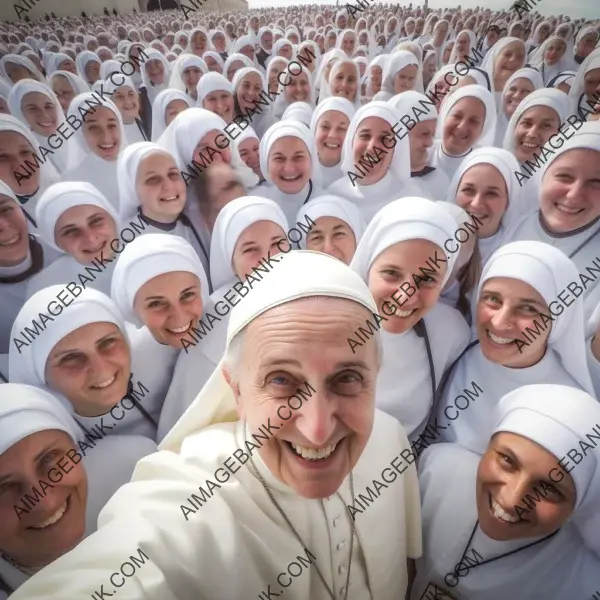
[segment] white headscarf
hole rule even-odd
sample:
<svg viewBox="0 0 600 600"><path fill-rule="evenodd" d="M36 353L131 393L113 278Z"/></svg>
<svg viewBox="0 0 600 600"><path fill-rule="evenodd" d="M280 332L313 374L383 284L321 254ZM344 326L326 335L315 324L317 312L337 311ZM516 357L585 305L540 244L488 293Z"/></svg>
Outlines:
<svg viewBox="0 0 600 600"><path fill-rule="evenodd" d="M177 115L156 143L166 149L176 158L180 169L186 170L191 163L194 151L199 141L208 133L214 130L223 132L227 125L224 120L208 110L196 107L192 107ZM229 141L228 147L231 151L231 165L246 189L257 185L258 178L249 167L244 164L239 154L237 141L232 140L223 134L224 138Z"/></svg>
<svg viewBox="0 0 600 600"><path fill-rule="evenodd" d="M476 47L476 37L474 32L467 29L462 29L456 37L454 46L449 59L448 63L453 64L457 62L459 57L458 54L458 48L457 43L458 39L461 35L466 34L469 39L469 47L466 53L469 56Z"/></svg>
<svg viewBox="0 0 600 600"><path fill-rule="evenodd" d="M44 77L33 62L26 57L18 54L7 54L0 59L0 78L2 78L11 85L14 85L6 70L6 64L9 63L15 64L25 68L31 72L33 78L34 78L41 82L44 82Z"/></svg>
<svg viewBox="0 0 600 600"><path fill-rule="evenodd" d="M496 168L503 178L507 189L508 203L500 222L499 228L496 234L488 238L478 240L482 258L482 263L485 264L487 258L505 242L507 237L517 225L532 209L526 199L523 188L519 185L515 175L520 166L513 154L506 150L493 147L484 147L475 150L464 159L452 178L446 199L450 203L456 203L456 198L461 179L468 170L476 165L487 164Z"/></svg>
<svg viewBox="0 0 600 600"><path fill-rule="evenodd" d="M597 48L587 56L579 67L577 74L574 80L569 93L569 98L571 105L571 112L578 115L582 118L586 118L580 108L584 108L589 112L591 108L587 103L587 98L584 91L584 79L586 74L590 71L596 69L600 69L600 48Z"/></svg>
<svg viewBox="0 0 600 600"><path fill-rule="evenodd" d="M508 123L505 136L503 142L503 147L507 150L514 153L515 147L515 129L526 110L536 106L543 106L551 108L557 113L561 124L565 121L569 113L569 104L567 96L559 90L552 88L543 88L535 90L521 101Z"/></svg>
<svg viewBox="0 0 600 600"><path fill-rule="evenodd" d="M344 52L336 48L334 48L326 52L323 56L318 69L316 70L316 74L313 78L315 89L321 96L324 92L329 93L328 83L325 77L325 70L328 64L333 60L345 60L347 57Z"/></svg>
<svg viewBox="0 0 600 600"><path fill-rule="evenodd" d="M29 142L32 147L34 152L41 158L40 149L40 145L33 133L27 126L12 115L0 114L0 132L5 131L10 131L18 133L24 137ZM58 173L50 161L47 156L40 168L40 184L39 189L43 190L48 186L58 181L59 177ZM19 190L13 190L15 194L19 194Z"/></svg>
<svg viewBox="0 0 600 600"><path fill-rule="evenodd" d="M221 74L223 74L223 70L224 68L225 62L218 52L217 52L213 50L206 50L203 55L203 59L206 61L207 58L211 58L216 61L219 66L221 70Z"/></svg>
<svg viewBox="0 0 600 600"><path fill-rule="evenodd" d="M21 121L26 127L30 127L25 118L22 111L22 102L25 95L29 93L39 93L48 97L55 107L55 115L57 129L66 119L58 99L52 89L45 84L31 79L23 79L16 83L11 89L8 99L9 109L12 115ZM64 171L67 166L67 155L66 144L60 147L49 157L56 169L60 172ZM31 130L33 134L41 146L48 148L48 137Z"/></svg>
<svg viewBox="0 0 600 600"><path fill-rule="evenodd" d="M84 110L93 111L98 108L98 101L102 101L102 106L111 110L116 116L121 132L120 152L127 146L127 140L124 126L120 112L115 104L107 98L102 98L98 95L90 92L76 96L72 101L69 107L68 116L81 119L80 107ZM83 127L80 127L75 133L69 143L69 154L68 169L71 171L81 165L86 158L92 155L103 163L107 163L91 151L83 133ZM81 173L81 180L87 180L86 173Z"/></svg>
<svg viewBox="0 0 600 600"><path fill-rule="evenodd" d="M101 66L102 62L96 53L88 50L85 50L78 54L76 58L76 62L77 74L88 84L88 80L85 72L85 68L88 62L93 61L98 62Z"/></svg>
<svg viewBox="0 0 600 600"><path fill-rule="evenodd" d="M525 67L516 71L507 81L504 87L500 101L497 107L498 120L496 128L496 145L501 146L510 119L506 116L504 104L505 97L511 86L517 79L523 78L529 80L533 86L533 91L538 90L544 87L544 82L541 75L538 70L531 67Z"/></svg>
<svg viewBox="0 0 600 600"><path fill-rule="evenodd" d="M253 68L257 68L253 61L245 55L240 53L234 53L229 55L225 62L223 69L223 75L228 78L228 74L229 68L234 62L242 62L244 67Z"/></svg>
<svg viewBox="0 0 600 600"><path fill-rule="evenodd" d="M302 74L295 69L292 71L291 66L300 66L303 74L307 77L309 88L309 92L308 99L304 101L308 103L312 106L315 106L316 102L316 88L310 71L298 62L290 62L286 67L284 71L288 78L296 77ZM285 96L285 92L287 85L283 85L280 81L277 91L278 95L273 106L273 116L279 120L285 111L293 102L289 102Z"/></svg>
<svg viewBox="0 0 600 600"><path fill-rule="evenodd" d="M128 342L125 321L114 303L105 295L91 288L86 288L51 321L46 322L44 331L27 346L17 349L15 344L11 344L9 351L9 380L14 383L22 383L48 389L45 374L46 362L51 351L62 339L77 329L91 323L105 322L115 324ZM18 338L25 327L30 327L33 319L39 319L41 314L48 314L48 307L65 289L63 285L54 285L39 291L29 298L17 315L11 333L11 338Z"/></svg>
<svg viewBox="0 0 600 600"><path fill-rule="evenodd" d="M361 79L358 66L354 59L345 57L345 58L337 60L331 69L329 77L329 81L332 81L332 77L334 77L339 69L344 65L349 64L353 66L355 70L356 80L356 90L354 98L352 102L355 111L359 109L361 105L361 88L360 81ZM319 98L319 104L324 100L334 96L329 83L321 90Z"/></svg>
<svg viewBox="0 0 600 600"><path fill-rule="evenodd" d="M233 85L224 75L214 72L209 72L201 78L197 85L197 105L203 108L203 99L210 93L217 91L225 91L233 95Z"/></svg>
<svg viewBox="0 0 600 600"><path fill-rule="evenodd" d="M140 68L141 73L142 85L146 89L150 103L153 103L158 94L168 88L171 68L171 65L165 56L160 51L153 48L145 49L146 59ZM164 76L163 83L158 85L152 83L147 72L147 66L151 60L158 60L163 64L164 72Z"/></svg>
<svg viewBox="0 0 600 600"><path fill-rule="evenodd" d="M103 80L109 79L112 74L121 72L122 64L117 60L111 59L102 63L100 69L100 79Z"/></svg>
<svg viewBox="0 0 600 600"><path fill-rule="evenodd" d="M126 246L121 255L114 270L111 288L111 297L127 321L140 327L144 324L134 310L134 303L136 295L143 285L157 276L178 271L190 272L199 278L202 300L205 307L209 299L208 279L197 253L187 241L175 235L154 233L149 233L138 237Z"/></svg>
<svg viewBox="0 0 600 600"><path fill-rule="evenodd" d="M48 58L45 62L45 68L48 79L55 71L59 70L59 65L65 61L74 62L72 58L66 54L58 52L59 53L47 53Z"/></svg>
<svg viewBox="0 0 600 600"><path fill-rule="evenodd" d="M117 176L119 191L119 213L120 219L124 221L133 217L137 212L140 203L136 187L136 182L137 172L141 161L146 157L151 154L157 153L172 157L176 164L176 159L167 150L155 143L145 141L135 143L127 147L119 156L117 168Z"/></svg>
<svg viewBox="0 0 600 600"><path fill-rule="evenodd" d="M572 450L579 451L584 447L579 444L586 444L589 449L584 450L584 458L570 470L564 469L571 474L575 484L576 494L573 521L584 539L587 547L599 555L598 529L600 525L598 515L598 504L600 500L600 455L599 447L595 441L591 444L588 435L594 435L596 426L600 421L600 405L594 397L580 390L560 385L539 384L522 387L508 394L501 399L494 414L496 423L494 432L508 432L523 436L533 441L553 454L557 459L562 460Z"/></svg>
<svg viewBox="0 0 600 600"><path fill-rule="evenodd" d="M249 227L259 221L270 221L280 226L286 235L288 228L288 222L282 210L277 203L265 198L256 196L245 196L233 200L223 207L216 219L211 239L210 262L211 281L215 290L236 281L237 277L233 270L232 261L234 250L237 242L242 233Z"/></svg>
<svg viewBox="0 0 600 600"><path fill-rule="evenodd" d="M362 121L370 117L377 117L383 119L392 127L396 125L398 119L394 108L386 102L378 101L372 101L358 109L352 118L343 144L341 165L342 171L346 172L355 170L353 146L355 134ZM393 174L401 185L410 181L410 157L408 136L404 136L403 139L396 138L396 146L386 151L394 153L388 171Z"/></svg>
<svg viewBox="0 0 600 600"><path fill-rule="evenodd" d="M401 50L390 55L386 63L383 74L382 85L382 90L392 95L396 93L394 90L394 79L397 73L398 73L407 66L416 65L418 68L414 84L415 91L422 92L422 70L420 62L413 53L405 50Z"/></svg>
<svg viewBox="0 0 600 600"><path fill-rule="evenodd" d="M556 75L572 66L572 58L570 55L567 41L561 37L556 35L549 36L535 52L529 61L532 66L540 71L546 86ZM555 41L562 41L565 45L565 50L563 55L558 62L552 65L547 65L545 59L545 53L548 46Z"/></svg>
<svg viewBox="0 0 600 600"><path fill-rule="evenodd" d="M443 249L446 240L453 237L456 229L455 219L444 208L434 201L418 197L408 197L390 202L378 212L368 225L357 248L350 267L360 275L364 282L368 281L369 269L377 257L388 248L396 244L404 241L421 239L429 241ZM447 257L447 267L441 286L443 287L450 276L458 253L450 255L444 252Z"/></svg>
<svg viewBox="0 0 600 600"><path fill-rule="evenodd" d="M63 71L59 70L52 73L48 78L50 86L52 86L52 82L55 77L61 76L67 79L67 80L74 92L75 96L91 91L89 85L80 77L68 71Z"/></svg>
<svg viewBox="0 0 600 600"><path fill-rule="evenodd" d="M205 74L209 72L205 62L202 58L192 54L182 53L172 65L171 75L168 84L168 88L186 92L187 88L183 80L183 74L186 68L197 67Z"/></svg>
<svg viewBox="0 0 600 600"><path fill-rule="evenodd" d="M81 437L81 431L67 410L49 393L37 387L12 382L2 385L2 401L0 405L0 455L17 443L29 436L42 431L57 430L65 432L75 441Z"/></svg>
<svg viewBox="0 0 600 600"><path fill-rule="evenodd" d="M493 91L498 94L503 91L500 89L496 90L494 86L494 69L496 60L500 53L510 44L515 42L523 45L523 48L525 48L524 42L518 38L512 37L506 37L497 41L491 49L485 56L482 62L482 67L488 74ZM523 65L525 65L525 59Z"/></svg>
<svg viewBox="0 0 600 600"><path fill-rule="evenodd" d="M307 217L315 221L322 217L334 217L340 219L350 227L354 234L357 247L361 239L366 228L366 224L358 208L351 202L335 195L327 194L316 197L303 206L298 213L296 221L301 222L305 222ZM302 249L306 249L306 237L304 236L300 241L300 245Z"/></svg>
<svg viewBox="0 0 600 600"><path fill-rule="evenodd" d="M152 142L157 141L164 132L167 126L165 122L166 109L170 103L175 100L182 100L191 108L193 100L183 91L172 89L166 89L159 93L154 100L152 107Z"/></svg>
<svg viewBox="0 0 600 600"><path fill-rule="evenodd" d="M305 102L294 102L285 110L281 118L282 121L291 120L304 124L309 130L313 113L313 107L309 104Z"/></svg>
<svg viewBox="0 0 600 600"><path fill-rule="evenodd" d="M261 171L268 187L261 186L261 191L280 205L288 221L292 221L305 199L305 194L304 190L298 194L287 194L278 189L274 184L269 173L269 156L274 143L278 140L285 137L295 137L301 140L306 146L311 159L311 174L310 179L315 194L322 184L317 151L313 137L309 129L299 122L288 120L277 122L269 128L261 140L259 148Z"/></svg>
<svg viewBox="0 0 600 600"><path fill-rule="evenodd" d="M250 323L269 309L300 298L319 296L342 298L356 302L365 307L371 313L378 310L366 285L356 274L339 260L321 253L306 251L295 251L283 256L280 262L264 280L254 290L231 311L227 335L227 347L232 339ZM160 449L175 451L179 449L185 437L196 431L213 423L238 420L233 395L222 374L223 363L221 362L198 396L160 445Z"/></svg>
<svg viewBox="0 0 600 600"><path fill-rule="evenodd" d="M509 242L494 252L485 266L478 286L477 297L480 296L484 283L491 278L500 277L516 279L527 283L540 293L547 304L552 303L562 291L573 281L578 280L578 270L574 263L561 251L545 243L536 241ZM566 372L588 393L594 394L592 382L587 366L583 309L583 298L579 297L553 321L547 345L557 353Z"/></svg>
<svg viewBox="0 0 600 600"><path fill-rule="evenodd" d="M55 229L57 221L69 209L78 206L89 205L98 207L105 210L118 226L119 220L117 212L103 194L91 184L83 182L59 182L48 187L41 196L37 204L35 216L40 236L46 244L62 253L66 252L56 244L55 235Z"/></svg>

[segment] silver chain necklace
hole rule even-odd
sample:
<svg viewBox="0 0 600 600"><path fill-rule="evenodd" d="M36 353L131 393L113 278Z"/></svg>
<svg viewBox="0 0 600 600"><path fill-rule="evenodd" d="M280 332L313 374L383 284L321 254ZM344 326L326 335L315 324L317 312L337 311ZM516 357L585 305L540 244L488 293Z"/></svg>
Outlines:
<svg viewBox="0 0 600 600"><path fill-rule="evenodd" d="M272 492L257 468L251 455L249 462L250 462L255 475L262 485L274 506L275 506L285 521L304 550L308 552L306 545L286 514L274 497ZM349 591L349 584L352 560L352 556L355 534L356 532L352 516L339 492L335 494L342 500L350 518L352 532L345 590L344 596L343 600L347 600ZM327 590L332 600L337 600L336 596L324 577L316 563L312 564L323 584ZM353 475L351 471L350 476L350 488L353 506L355 501ZM247 430L245 422L243 435L245 444L247 443Z"/></svg>

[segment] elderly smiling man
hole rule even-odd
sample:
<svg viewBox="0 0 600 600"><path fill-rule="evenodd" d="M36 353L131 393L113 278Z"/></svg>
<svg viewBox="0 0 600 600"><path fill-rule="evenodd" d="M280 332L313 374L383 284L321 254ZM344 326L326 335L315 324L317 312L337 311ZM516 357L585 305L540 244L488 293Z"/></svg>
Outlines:
<svg viewBox="0 0 600 600"><path fill-rule="evenodd" d="M407 437L396 420L376 410L374 397L380 352L378 336L352 353L346 339L372 315L376 307L364 281L340 261L320 253L297 251L287 255L264 281L235 308L230 317L226 355L218 370L161 445L162 451L139 461L132 482L121 488L100 514L98 531L22 586L11 599L106 599L118 594L118 599L195 600L241 600L245 598L305 600L398 600L406 596L413 559L421 555L421 528L417 477Z"/></svg>

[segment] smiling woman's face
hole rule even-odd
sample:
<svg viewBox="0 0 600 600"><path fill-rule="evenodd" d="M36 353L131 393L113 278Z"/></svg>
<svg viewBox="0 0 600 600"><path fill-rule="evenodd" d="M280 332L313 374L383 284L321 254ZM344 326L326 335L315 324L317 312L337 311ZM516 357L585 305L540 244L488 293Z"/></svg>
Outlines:
<svg viewBox="0 0 600 600"><path fill-rule="evenodd" d="M97 107L93 113L89 113L84 119L83 132L87 143L91 151L104 160L116 162L121 145L122 140L118 117L111 109L104 107Z"/></svg>
<svg viewBox="0 0 600 600"><path fill-rule="evenodd" d="M293 194L300 192L307 185L312 173L311 158L306 144L299 138L292 136L286 136L274 142L270 150L268 158L268 168L270 177L274 184L284 193Z"/></svg>
<svg viewBox="0 0 600 600"><path fill-rule="evenodd" d="M22 113L30 128L37 133L47 137L56 132L58 123L57 116L57 107L49 96L45 94L37 92L31 92L24 95L21 104Z"/></svg>
<svg viewBox="0 0 600 600"><path fill-rule="evenodd" d="M131 372L131 356L129 346L122 332L115 324L106 322L95 322L80 327L63 338L53 347L47 359L45 367L45 381L53 389L65 396L74 407L76 414L87 417L105 415L126 395Z"/></svg>
<svg viewBox="0 0 600 600"><path fill-rule="evenodd" d="M573 478L558 466L559 459L543 447L523 436L507 432L498 432L491 439L487 450L479 463L476 485L477 508L480 527L487 536L495 540L504 541L539 537L548 535L560 528L572 513L575 505L576 490Z"/></svg>
<svg viewBox="0 0 600 600"><path fill-rule="evenodd" d="M0 518L2 525L0 532L0 551L23 566L33 568L44 567L75 547L85 536L85 521L88 487L83 462L69 464L66 454L76 445L69 435L61 430L51 429L31 434L10 447L0 457ZM39 486L40 480L48 481L49 477L53 481L43 498L27 511L22 507L24 494ZM57 467L57 463L64 465L64 471ZM22 508L17 514L15 506Z"/></svg>
<svg viewBox="0 0 600 600"><path fill-rule="evenodd" d="M201 316L204 308L198 275L185 271L175 271L156 276L144 284L135 295L134 309L154 337L159 343L171 346L178 349L182 349L182 339L189 338L192 327L196 327Z"/></svg>
<svg viewBox="0 0 600 600"><path fill-rule="evenodd" d="M117 237L117 226L114 220L104 209L93 205L82 204L70 208L63 213L56 222L54 231L55 243L65 252L71 256L80 264L90 264L101 255L108 260L113 257L114 251L110 245L111 241Z"/></svg>
<svg viewBox="0 0 600 600"><path fill-rule="evenodd" d="M357 302L334 298L308 298L290 302L269 310L249 324L244 332L239 365L228 365L224 373L234 393L240 418L246 420L251 434L270 420L280 427L259 451L262 459L273 474L303 498L325 498L334 494L358 461L370 437L373 425L375 384L379 366L376 343L371 341L355 349L356 353L348 346L347 339L373 315Z"/></svg>

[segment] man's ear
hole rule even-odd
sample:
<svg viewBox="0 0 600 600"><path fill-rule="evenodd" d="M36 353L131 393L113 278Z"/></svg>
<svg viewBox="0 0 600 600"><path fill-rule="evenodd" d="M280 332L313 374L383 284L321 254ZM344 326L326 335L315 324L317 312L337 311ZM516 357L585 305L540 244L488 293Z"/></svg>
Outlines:
<svg viewBox="0 0 600 600"><path fill-rule="evenodd" d="M231 374L227 368L223 366L222 370L222 374L225 380L231 389L235 399L236 407L240 420L244 420L245 416L243 408L241 401L240 389L239 388L239 383L233 379Z"/></svg>

